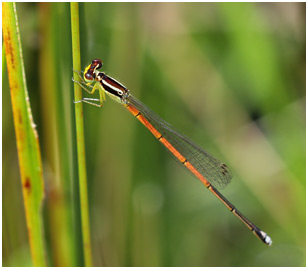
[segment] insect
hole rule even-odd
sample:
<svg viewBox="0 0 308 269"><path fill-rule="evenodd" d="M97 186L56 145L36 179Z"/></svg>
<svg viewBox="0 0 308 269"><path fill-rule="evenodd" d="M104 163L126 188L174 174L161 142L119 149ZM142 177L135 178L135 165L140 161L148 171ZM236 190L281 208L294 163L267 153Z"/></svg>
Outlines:
<svg viewBox="0 0 308 269"><path fill-rule="evenodd" d="M73 81L77 83L86 91L91 94L95 94L96 89L99 93L99 99L91 98L85 98L74 102L77 103L82 102L99 107L102 107L107 95L117 102L121 104L148 129L161 144L172 154L182 167L190 172L197 178L237 217L263 242L268 245L272 245L272 240L268 235L249 220L230 202L215 188L218 187L225 187L231 180L232 174L228 166L212 156L185 136L174 130L171 125L162 119L144 104L132 95L128 89L123 85L103 72L99 71L103 64L101 60L95 58L91 64L86 67L83 73L83 77L78 73L83 82Z"/></svg>

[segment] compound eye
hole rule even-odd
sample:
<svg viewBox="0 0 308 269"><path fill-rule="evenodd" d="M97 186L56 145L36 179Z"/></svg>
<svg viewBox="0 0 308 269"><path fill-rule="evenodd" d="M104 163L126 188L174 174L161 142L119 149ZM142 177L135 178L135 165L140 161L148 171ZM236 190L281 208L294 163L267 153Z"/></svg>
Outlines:
<svg viewBox="0 0 308 269"><path fill-rule="evenodd" d="M87 73L84 75L84 76L87 81L93 81L94 79L94 78L91 74Z"/></svg>
<svg viewBox="0 0 308 269"><path fill-rule="evenodd" d="M102 62L100 59L95 59L92 61L92 65L94 65L96 69L100 69L101 68L103 63Z"/></svg>

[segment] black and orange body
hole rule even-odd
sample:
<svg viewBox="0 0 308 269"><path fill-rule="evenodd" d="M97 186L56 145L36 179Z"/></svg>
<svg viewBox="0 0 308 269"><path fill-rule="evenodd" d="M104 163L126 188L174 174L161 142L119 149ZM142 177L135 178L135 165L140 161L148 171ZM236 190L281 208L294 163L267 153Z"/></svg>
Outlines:
<svg viewBox="0 0 308 269"><path fill-rule="evenodd" d="M209 189L226 207L246 225L260 240L266 244L270 245L272 243L267 239L269 238L266 233L261 230L255 225L246 218L240 211L236 209L234 205L227 200L197 169L174 147L170 144L156 128L142 115L140 111L130 104L126 105L127 110L141 122L154 136L160 142L166 147L166 149L170 151L178 160L183 165ZM225 163L221 165L226 166Z"/></svg>
<svg viewBox="0 0 308 269"><path fill-rule="evenodd" d="M136 98L130 94L129 90L124 85L102 72L97 71L102 67L102 63L99 59L95 59L86 69L84 73L84 79L88 84L93 81L97 82L91 91L84 89L93 94L96 89L100 90L100 99L85 98L79 101L101 107L104 100L103 92L107 94L116 101L120 103L150 131L154 136L174 157L181 165L198 179L238 218L263 242L268 245L272 244L271 238L263 231L251 222L231 203L217 190L216 186L223 187L229 183L232 177L231 171L227 165L217 159L183 135L173 129L173 127L162 119ZM91 101L99 101L99 105Z"/></svg>

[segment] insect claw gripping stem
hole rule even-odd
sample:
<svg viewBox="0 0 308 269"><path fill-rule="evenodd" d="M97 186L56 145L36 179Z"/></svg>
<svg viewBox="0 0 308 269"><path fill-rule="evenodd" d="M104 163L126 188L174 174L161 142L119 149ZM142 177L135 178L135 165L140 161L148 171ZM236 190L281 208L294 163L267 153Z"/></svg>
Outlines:
<svg viewBox="0 0 308 269"><path fill-rule="evenodd" d="M83 72L76 70L72 68L73 72L77 73L82 80L83 80L82 76Z"/></svg>

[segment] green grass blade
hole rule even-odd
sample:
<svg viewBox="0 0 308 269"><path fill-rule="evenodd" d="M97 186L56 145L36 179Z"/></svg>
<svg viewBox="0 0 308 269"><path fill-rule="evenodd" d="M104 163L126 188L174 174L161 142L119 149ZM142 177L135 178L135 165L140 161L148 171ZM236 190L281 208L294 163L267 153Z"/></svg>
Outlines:
<svg viewBox="0 0 308 269"><path fill-rule="evenodd" d="M45 201L46 230L45 232L47 244L50 244L48 249L50 256L50 265L58 267L77 266L83 265L80 253L76 253L81 247L80 221L79 211L79 200L75 194L79 183L74 181L73 169L74 163L72 159L73 140L74 142L72 125L73 111L73 94L71 90L68 90L72 84L70 80L72 64L71 65L70 7L68 3L40 3L38 11L39 25L41 40L38 68L39 68L39 90L40 114L42 119L40 124L41 128L41 146L44 152L43 156L45 167L44 171L46 176L45 182L48 187L48 194ZM61 31L57 30L61 27Z"/></svg>
<svg viewBox="0 0 308 269"><path fill-rule="evenodd" d="M76 129L78 160L79 181L80 197L81 215L82 221L82 225L83 245L84 251L85 265L89 267L92 266L91 244L90 237L89 208L88 210L88 193L87 186L86 165L85 155L84 134L83 107L81 102L75 105ZM79 25L79 12L78 3L71 3L71 16L72 38L73 62L73 68L76 70L81 70L80 57L80 48ZM82 91L79 85L78 86L75 82L74 89L75 100L82 100ZM76 73L74 73L74 80L81 80Z"/></svg>
<svg viewBox="0 0 308 269"><path fill-rule="evenodd" d="M45 255L45 249L43 235L43 224L41 212L42 203L44 196L44 189L41 158L37 132L33 119L27 91L25 77L18 25L16 7L14 3L3 3L3 37L5 48L10 87L13 112L20 171L26 218L32 261L34 266L46 266Z"/></svg>

